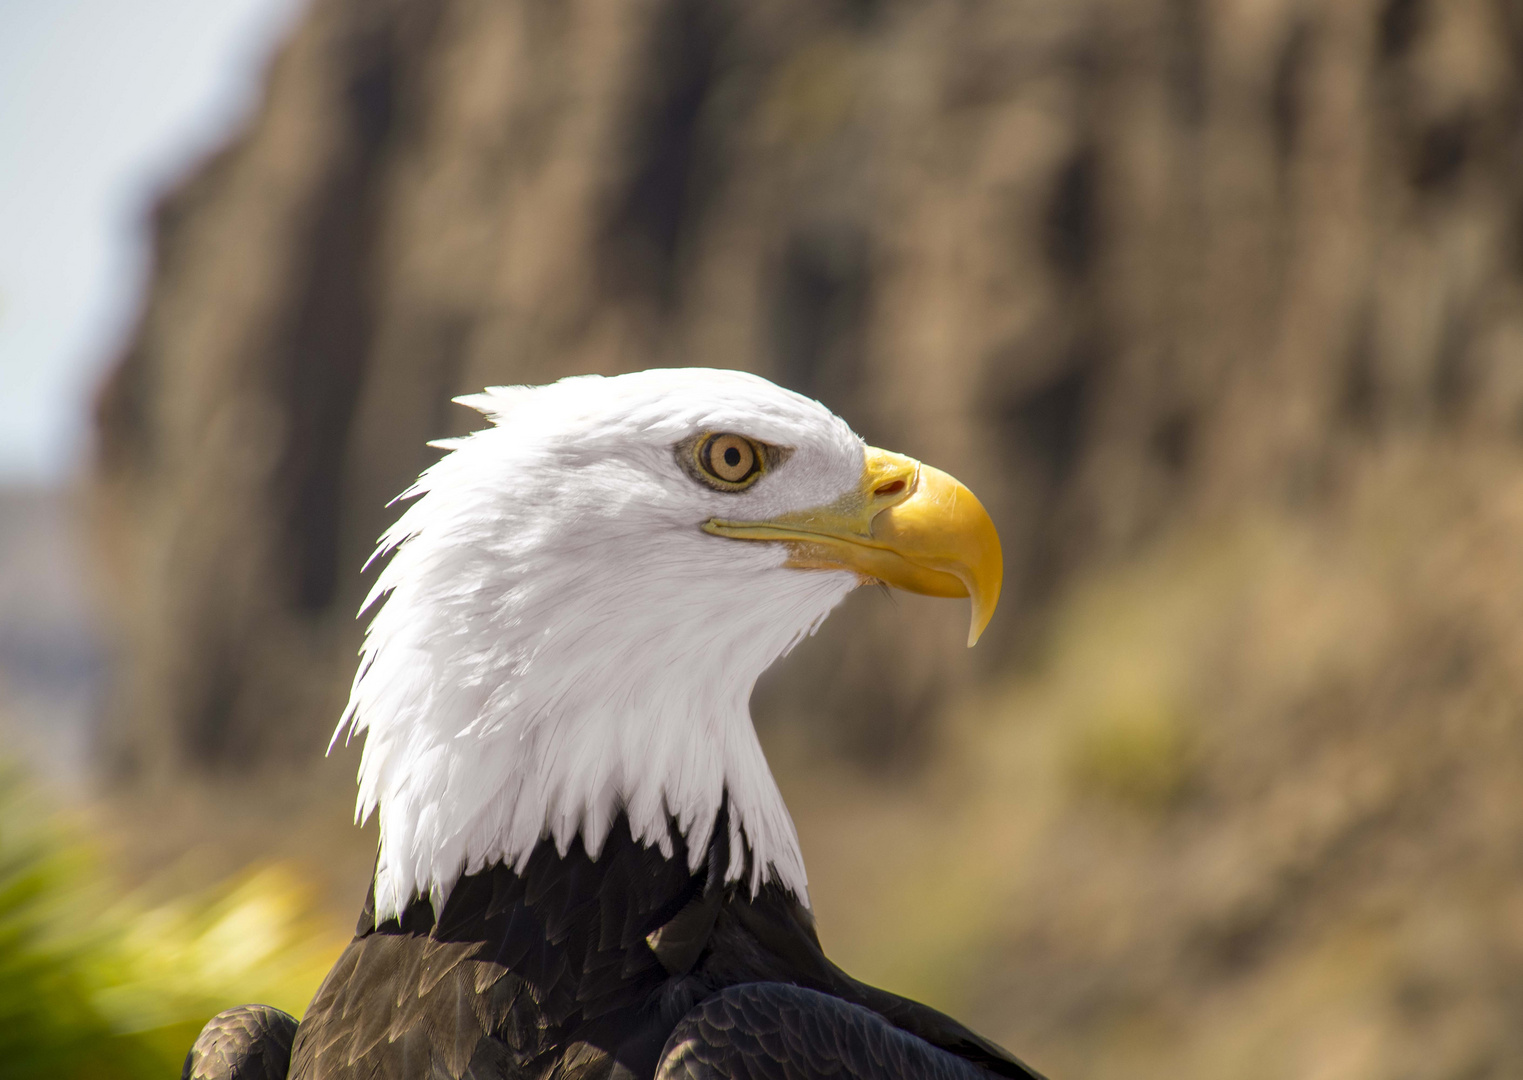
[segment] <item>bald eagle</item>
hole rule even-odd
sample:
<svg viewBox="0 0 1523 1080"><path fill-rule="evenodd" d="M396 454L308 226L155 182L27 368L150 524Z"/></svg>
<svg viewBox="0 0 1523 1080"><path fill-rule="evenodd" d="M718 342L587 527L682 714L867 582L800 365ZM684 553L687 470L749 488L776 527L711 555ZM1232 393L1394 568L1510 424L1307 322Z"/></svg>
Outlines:
<svg viewBox="0 0 1523 1080"><path fill-rule="evenodd" d="M815 931L797 834L754 732L748 702L758 676L816 628L851 590L873 580L921 594L971 598L970 646L989 622L1001 587L1002 557L995 529L976 497L948 474L867 444L825 406L752 375L706 368L570 378L544 387L500 387L460 399L492 421L486 429L439 445L449 451L402 496L412 502L377 548L386 562L362 611L373 610L347 709L333 739L364 735L356 818L379 817L378 864L356 933L299 1022L264 1005L232 1010L211 1020L187 1058L184 1076L210 1080L496 1080L500 1078L738 1078L1038 1076L1004 1050L934 1010L851 979L824 956Z"/></svg>

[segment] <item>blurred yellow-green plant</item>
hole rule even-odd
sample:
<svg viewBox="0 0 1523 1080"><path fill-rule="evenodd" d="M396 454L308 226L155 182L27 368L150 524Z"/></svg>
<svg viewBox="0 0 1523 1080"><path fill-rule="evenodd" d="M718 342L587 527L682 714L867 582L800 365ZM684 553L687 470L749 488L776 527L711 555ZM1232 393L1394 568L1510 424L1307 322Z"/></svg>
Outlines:
<svg viewBox="0 0 1523 1080"><path fill-rule="evenodd" d="M80 828L58 814L12 770L0 770L0 1075L9 1080L126 1080L177 1075L186 1052L206 1018L230 1006L259 1000L299 1015L342 944L331 929L315 916L309 888L284 865L259 866L196 898L156 904L122 890L92 852Z"/></svg>

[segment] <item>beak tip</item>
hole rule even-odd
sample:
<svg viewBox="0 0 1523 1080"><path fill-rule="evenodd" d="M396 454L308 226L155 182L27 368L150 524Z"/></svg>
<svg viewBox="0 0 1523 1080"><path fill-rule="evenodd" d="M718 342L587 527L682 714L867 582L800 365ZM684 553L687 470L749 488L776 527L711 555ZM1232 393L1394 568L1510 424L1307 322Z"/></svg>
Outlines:
<svg viewBox="0 0 1523 1080"><path fill-rule="evenodd" d="M986 578L983 589L978 588L975 582L969 581L970 611L970 622L967 646L971 648L978 642L990 623L996 610L1000 589L1001 568L997 568L991 576L993 582ZM992 583L992 589L987 586Z"/></svg>

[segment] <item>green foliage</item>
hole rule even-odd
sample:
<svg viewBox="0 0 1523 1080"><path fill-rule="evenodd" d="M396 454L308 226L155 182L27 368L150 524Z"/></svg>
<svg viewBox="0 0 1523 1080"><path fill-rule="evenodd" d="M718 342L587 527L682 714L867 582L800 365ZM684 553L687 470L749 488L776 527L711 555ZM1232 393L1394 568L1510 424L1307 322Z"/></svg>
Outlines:
<svg viewBox="0 0 1523 1080"><path fill-rule="evenodd" d="M7 1076L76 1078L162 1074L165 1064L137 1039L116 1030L92 999L100 975L90 934L63 930L80 917L84 871L77 851L62 846L56 830L39 823L37 805L23 793L13 775L0 779L0 812L4 823L0 833L0 1056Z"/></svg>
<svg viewBox="0 0 1523 1080"><path fill-rule="evenodd" d="M311 915L306 893L295 876L282 867L264 867L195 900L152 906L121 894L90 855L81 837L53 814L12 773L0 772L0 1075L9 1080L128 1080L176 1076L185 1054L204 1021L222 1008L253 1001L271 1003L299 1015L334 956L338 942Z"/></svg>

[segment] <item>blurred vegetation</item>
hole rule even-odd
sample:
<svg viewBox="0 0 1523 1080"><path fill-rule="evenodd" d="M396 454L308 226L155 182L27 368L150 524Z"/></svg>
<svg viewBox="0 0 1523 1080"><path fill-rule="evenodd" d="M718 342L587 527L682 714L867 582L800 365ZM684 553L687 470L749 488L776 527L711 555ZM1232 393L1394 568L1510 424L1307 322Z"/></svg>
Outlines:
<svg viewBox="0 0 1523 1080"><path fill-rule="evenodd" d="M174 1076L203 1022L223 1008L252 1001L268 1002L299 1016L341 945L315 917L308 888L290 869L278 863L257 867L200 896L155 905L139 892L125 892L86 839L82 826L58 814L13 768L0 768L0 1074L9 1079L83 1080Z"/></svg>
<svg viewBox="0 0 1523 1080"><path fill-rule="evenodd" d="M1112 707L1094 717L1078 739L1071 765L1076 780L1083 786L1139 808L1166 808L1182 794L1190 779L1190 739L1188 727L1172 703L1162 697L1115 702Z"/></svg>

